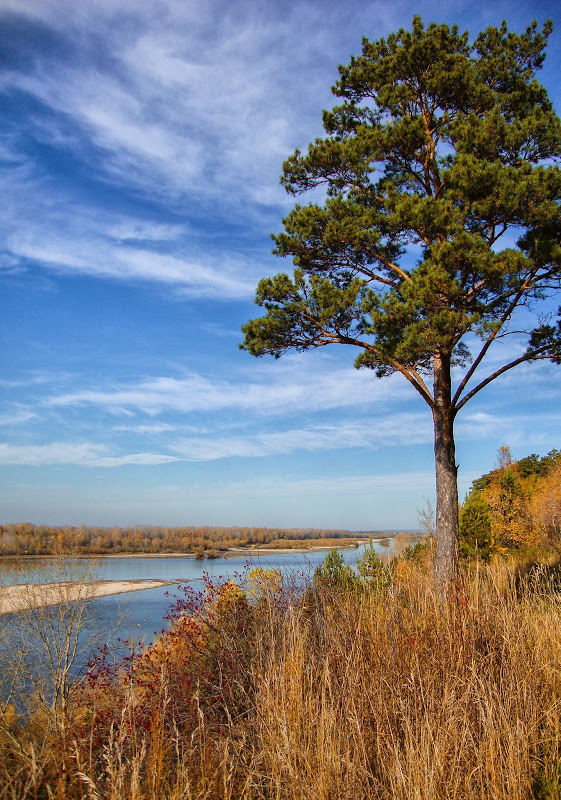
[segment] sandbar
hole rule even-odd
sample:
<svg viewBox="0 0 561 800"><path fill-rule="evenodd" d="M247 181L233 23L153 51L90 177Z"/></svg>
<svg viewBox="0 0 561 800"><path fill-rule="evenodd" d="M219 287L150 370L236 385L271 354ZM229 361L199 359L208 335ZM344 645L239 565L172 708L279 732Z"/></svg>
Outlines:
<svg viewBox="0 0 561 800"><path fill-rule="evenodd" d="M310 553L324 551L348 549L355 549L357 545L353 539L349 544L341 545L313 545L305 548L301 547L297 548L269 548L265 547L237 548L232 547L227 551L220 554L221 557L236 557L246 555L250 555L264 556L278 554L300 554L304 555Z"/></svg>
<svg viewBox="0 0 561 800"><path fill-rule="evenodd" d="M162 587L177 584L177 581L152 580L104 580L92 582L72 582L41 584L23 584L9 585L0 587L0 615L4 615L47 606L117 594Z"/></svg>

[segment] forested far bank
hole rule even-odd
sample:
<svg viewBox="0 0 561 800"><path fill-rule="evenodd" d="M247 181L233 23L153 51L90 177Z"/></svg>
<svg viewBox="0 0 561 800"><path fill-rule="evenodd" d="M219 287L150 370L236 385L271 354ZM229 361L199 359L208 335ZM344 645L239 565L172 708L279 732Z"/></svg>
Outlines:
<svg viewBox="0 0 561 800"><path fill-rule="evenodd" d="M236 527L191 526L171 527L140 525L127 527L55 526L20 522L0 525L0 555L6 556L39 555L52 555L58 553L70 553L84 555L192 553L200 557L209 557L232 548L264 547L269 549L327 546L349 546L364 538L389 538L396 532L360 532L336 529L291 529L252 527Z"/></svg>

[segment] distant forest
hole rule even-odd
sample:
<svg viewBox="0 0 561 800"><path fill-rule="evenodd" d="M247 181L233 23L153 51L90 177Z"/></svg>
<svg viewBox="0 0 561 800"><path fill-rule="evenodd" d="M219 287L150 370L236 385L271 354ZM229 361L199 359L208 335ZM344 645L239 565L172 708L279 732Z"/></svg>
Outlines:
<svg viewBox="0 0 561 800"><path fill-rule="evenodd" d="M27 522L0 524L0 555L52 555L58 553L72 553L84 555L139 553L193 553L198 557L212 557L230 548L265 547L270 549L293 548L304 546L342 546L355 543L357 539L372 537L373 532L363 533L344 530L302 529L272 529L257 527L226 527L196 526L166 527L142 525L127 527L85 527L36 525ZM377 536L392 536L394 533L384 533Z"/></svg>

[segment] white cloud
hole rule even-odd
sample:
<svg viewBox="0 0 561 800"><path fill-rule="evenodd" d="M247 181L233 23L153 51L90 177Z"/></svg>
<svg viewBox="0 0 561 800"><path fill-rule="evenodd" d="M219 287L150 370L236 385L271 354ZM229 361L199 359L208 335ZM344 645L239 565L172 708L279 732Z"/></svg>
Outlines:
<svg viewBox="0 0 561 800"><path fill-rule="evenodd" d="M496 441L498 446L502 443L507 443L513 447L524 447L529 439L533 442L532 447L541 441L548 442L551 438L551 431L558 430L561 422L561 414L555 409L545 407L530 414L524 414L512 410L507 414L496 414L482 411L460 414L455 425L456 437L457 442L482 441L480 440Z"/></svg>
<svg viewBox="0 0 561 800"><path fill-rule="evenodd" d="M88 467L114 467L128 464L147 465L161 464L179 460L173 456L149 453L135 453L118 456L111 454L111 450L108 446L88 443L81 443L53 442L46 445L16 445L5 443L0 443L0 464L5 465L35 466L56 465L72 465Z"/></svg>
<svg viewBox="0 0 561 800"><path fill-rule="evenodd" d="M37 48L31 61L2 73L0 90L29 94L40 104L3 146L11 163L1 187L8 212L0 232L10 244L5 258L11 269L27 258L59 273L94 275L108 279L153 281L175 287L177 294L192 297L250 298L265 269L249 255L246 240L243 256L236 256L236 244L194 241L193 230L212 221L218 226L241 220L244 231L259 218L261 234L273 224L262 219L271 203L282 209L291 203L277 181L283 159L309 134L304 132L311 118L319 132L321 100L311 103L315 78L328 97L328 82L295 65L315 64L318 53L336 71L322 44L327 35L312 24L321 14L311 6L279 14L275 6L237 8L216 2L158 3L157 14L153 3L124 2L114 5L96 0L83 4L50 2L30 2L13 4L14 13L37 18L67 39L69 47L61 52ZM97 188L117 187L117 196L144 194L166 214L171 209L196 223L164 224L159 220L111 219L112 211L95 207L97 191L81 194L34 162L27 143L33 139L57 148L60 154L78 162ZM295 46L295 26L308 21L307 48ZM93 40L103 49L93 60L90 55Z"/></svg>
<svg viewBox="0 0 561 800"><path fill-rule="evenodd" d="M47 177L27 161L16 170L5 171L0 180L0 187L4 200L5 213L0 224L0 270L17 274L31 261L59 275L86 275L110 280L151 282L173 288L175 295L235 299L248 299L253 297L257 282L265 272L262 260L269 259L268 249L252 252L246 241L233 242L231 238L225 243L186 221L179 224L150 220L149 216L115 214L107 207L92 205L52 178Z"/></svg>
<svg viewBox="0 0 561 800"><path fill-rule="evenodd" d="M25 388L34 385L46 385L59 382L63 382L67 379L73 379L76 377L70 373L47 371L42 372L35 370L26 373L24 377L9 379L4 379L0 378L0 387L8 390Z"/></svg>
<svg viewBox="0 0 561 800"><path fill-rule="evenodd" d="M319 425L285 431L265 432L243 436L201 437L184 438L173 445L172 449L189 461L210 460L232 457L255 457L293 453L297 451L319 452L337 449L358 448L376 449L390 445L396 446L426 444L432 442L432 433L429 415L420 414L400 414L351 422L344 421L336 425Z"/></svg>
<svg viewBox="0 0 561 800"><path fill-rule="evenodd" d="M111 427L113 431L127 432L141 434L156 435L161 433L165 433L177 430L178 426L162 423L162 424L128 425L120 425Z"/></svg>
<svg viewBox="0 0 561 800"><path fill-rule="evenodd" d="M5 274L17 274L21 269L18 259L11 255L7 253L0 253L0 270Z"/></svg>
<svg viewBox="0 0 561 800"><path fill-rule="evenodd" d="M148 281L172 285L188 295L228 298L249 298L255 291L255 281L242 277L247 271L247 262L241 263L231 258L206 257L206 264L197 258L184 258L151 250L111 245L93 235L87 238L57 235L54 231L45 230L38 226L10 235L7 244L14 255L42 263L54 271L65 274L84 274L129 281ZM213 265L212 261L220 261L219 268Z"/></svg>
<svg viewBox="0 0 561 800"><path fill-rule="evenodd" d="M261 378L258 382L246 380L240 375L231 381L212 378L196 373L184 378L159 377L111 390L85 390L50 396L45 401L46 405L53 407L88 405L134 409L153 415L169 411L185 413L196 411L238 410L259 413L281 413L329 409L389 401L409 394L412 390L397 376L380 382L370 371L355 371L352 367L327 369L314 367L311 358L307 365L298 358L287 359L284 365L275 365L275 371L263 364L256 364L252 372Z"/></svg>
<svg viewBox="0 0 561 800"><path fill-rule="evenodd" d="M111 225L106 231L109 236L117 240L122 241L136 240L139 241L167 241L181 238L185 231L185 225L162 224L123 218L119 223Z"/></svg>
<svg viewBox="0 0 561 800"><path fill-rule="evenodd" d="M90 466L107 467L114 467L126 465L158 465L180 460L175 457L163 454L145 453L133 453L120 456L108 456L100 458L93 462Z"/></svg>
<svg viewBox="0 0 561 800"><path fill-rule="evenodd" d="M195 14L189 4L169 4L155 18L153 5L134 9L134 22L129 26L112 24L97 2L79 16L79 36L98 34L105 44L105 58L88 64L84 53L73 63L36 53L35 70L4 73L3 86L29 93L79 128L83 139L96 145L98 158L108 174L148 192L169 198L190 195L210 199L218 198L233 210L243 197L255 202L284 203L284 193L277 183L281 163L295 146L311 138L304 132L313 119L315 133L320 131L321 97L329 97L329 81L318 74L318 60L331 67L330 76L336 77L335 63L326 46L329 35L324 14L310 6L292 9L281 17L272 6L238 8L199 3ZM54 16L43 8L43 19L73 38L76 14ZM302 23L307 26L306 48L295 46ZM41 124L42 135L48 132Z"/></svg>
<svg viewBox="0 0 561 800"><path fill-rule="evenodd" d="M24 424L37 416L35 413L27 411L20 411L9 414L0 414L0 426L7 426Z"/></svg>

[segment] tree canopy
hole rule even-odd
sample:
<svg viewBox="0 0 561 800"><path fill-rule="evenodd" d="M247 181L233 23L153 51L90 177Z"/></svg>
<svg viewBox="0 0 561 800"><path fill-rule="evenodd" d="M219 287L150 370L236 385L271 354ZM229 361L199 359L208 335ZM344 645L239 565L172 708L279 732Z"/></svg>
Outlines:
<svg viewBox="0 0 561 800"><path fill-rule="evenodd" d="M540 30L535 20L521 35L509 31L505 22L480 33L473 42L455 26L430 24L426 29L417 15L411 28L374 41L362 40L362 55L339 67L339 79L332 90L343 102L322 115L326 136L315 140L304 154L297 150L284 164L281 182L293 196L323 186L324 202L296 205L283 222L285 230L274 237L276 255L293 257L295 272L262 279L255 298L266 314L245 324L243 348L257 356L268 354L278 357L291 348L300 351L336 343L360 348L355 366L374 369L380 377L399 371L433 410L437 489L437 574L443 582L456 574L458 546L457 487L453 426L456 413L487 384L520 363L542 359L561 363L561 324L544 301L559 291L561 279L561 171L556 163L561 155L561 125L544 88L536 79L553 25L548 20ZM490 348L505 337L526 334L526 348L489 372L479 370Z"/></svg>

